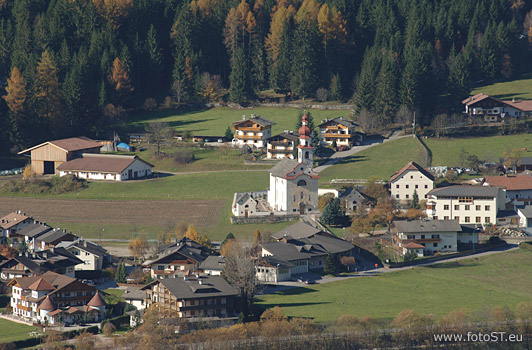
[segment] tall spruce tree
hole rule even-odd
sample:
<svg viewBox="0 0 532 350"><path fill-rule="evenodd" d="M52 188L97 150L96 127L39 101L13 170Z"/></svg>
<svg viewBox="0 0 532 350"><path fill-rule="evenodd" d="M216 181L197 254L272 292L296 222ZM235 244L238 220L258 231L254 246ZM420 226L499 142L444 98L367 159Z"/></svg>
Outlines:
<svg viewBox="0 0 532 350"><path fill-rule="evenodd" d="M247 102L251 95L250 79L248 59L243 48L237 48L234 59L231 66L230 83L230 87L229 92L230 96L230 100L235 103L241 104Z"/></svg>
<svg viewBox="0 0 532 350"><path fill-rule="evenodd" d="M300 97L305 98L313 96L318 86L318 64L319 54L318 50L319 46L319 38L317 29L315 23L308 23L304 22L297 25L294 35L293 57L292 61L290 79L290 88L293 93Z"/></svg>

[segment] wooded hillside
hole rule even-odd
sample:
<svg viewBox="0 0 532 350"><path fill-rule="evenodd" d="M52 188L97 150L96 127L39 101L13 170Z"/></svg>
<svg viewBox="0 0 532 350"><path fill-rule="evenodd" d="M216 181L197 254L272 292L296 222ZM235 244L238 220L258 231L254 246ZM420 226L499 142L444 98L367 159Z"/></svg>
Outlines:
<svg viewBox="0 0 532 350"><path fill-rule="evenodd" d="M462 98L466 97L476 82L506 79L530 70L530 47L532 40L532 16L530 3L522 0L142 0L0 0L0 112L0 149L5 153L49 138L83 134L96 137L103 135L109 126L127 118L127 110L157 103L172 107L179 103L225 100L244 104L258 98L261 90L271 89L294 98L315 98L319 100L352 101L360 112L382 124L394 121L417 109L428 124L443 95L451 95L443 104L449 111Z"/></svg>

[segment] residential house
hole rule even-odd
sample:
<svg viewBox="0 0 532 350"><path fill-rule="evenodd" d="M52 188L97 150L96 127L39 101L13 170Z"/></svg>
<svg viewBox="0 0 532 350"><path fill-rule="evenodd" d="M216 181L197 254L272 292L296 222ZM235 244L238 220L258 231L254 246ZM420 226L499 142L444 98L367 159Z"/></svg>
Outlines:
<svg viewBox="0 0 532 350"><path fill-rule="evenodd" d="M144 262L144 266L150 267L151 271L151 277L155 279L172 278L182 276L188 272L194 272L200 269L200 265L207 257L213 253L211 250L196 242L187 238L183 238L176 243L172 243L161 246L157 252L158 257L153 260Z"/></svg>
<svg viewBox="0 0 532 350"><path fill-rule="evenodd" d="M141 289L146 291L146 303L148 307L154 304L160 308L160 312L166 316L170 316L180 318L204 318L215 317L224 318L233 316L235 301L239 294L238 290L230 285L220 276L199 276L193 277L170 278L153 281Z"/></svg>
<svg viewBox="0 0 532 350"><path fill-rule="evenodd" d="M256 264L256 276L257 280L263 283L276 283L290 280L292 276L291 273L292 270L295 266L291 263L287 261L280 259L275 256L264 256L257 259Z"/></svg>
<svg viewBox="0 0 532 350"><path fill-rule="evenodd" d="M80 157L66 162L58 166L59 176L63 176L71 174L77 177L90 180L98 180L119 181L151 177L153 165L141 159L137 156L121 155L99 154L83 153Z"/></svg>
<svg viewBox="0 0 532 350"><path fill-rule="evenodd" d="M336 142L336 146L345 146L349 148L355 145L359 145L363 142L364 134L361 129L360 126L352 121L348 120L343 117L336 118L323 120L319 126L320 132L320 142L324 145L332 145Z"/></svg>
<svg viewBox="0 0 532 350"><path fill-rule="evenodd" d="M63 229L57 228L50 231L48 231L34 238L34 250L38 251L39 250L43 250L52 248L62 242L74 241L80 238L70 232Z"/></svg>
<svg viewBox="0 0 532 350"><path fill-rule="evenodd" d="M222 256L210 255L212 256L209 256L200 264L199 269L203 271L205 274L210 275L216 276L217 275L222 275L225 264L225 258L226 257Z"/></svg>
<svg viewBox="0 0 532 350"><path fill-rule="evenodd" d="M276 242L262 244L261 258L272 257L276 260L267 260L262 263L261 269L257 271L257 276L261 281L268 282L272 282L274 273L276 281L281 281L294 275L307 272L311 270L320 270L324 268L326 258L329 253L338 256L353 256L354 247L351 243L303 222L298 222L272 235ZM276 267L276 263L280 265L277 270L271 268ZM265 270L267 266L271 270ZM290 271L286 272L287 267Z"/></svg>
<svg viewBox="0 0 532 350"><path fill-rule="evenodd" d="M427 207L426 211L428 218L436 220L457 220L461 224L480 224L484 225L497 224L497 219L500 211L502 214L506 207L506 189L499 187L478 186L462 185L457 185L434 189L428 193Z"/></svg>
<svg viewBox="0 0 532 350"><path fill-rule="evenodd" d="M515 205L525 205L532 204L532 176L528 175L522 175L512 176L506 175L504 176L486 176L483 180L482 184L485 186L505 188L507 200L511 202Z"/></svg>
<svg viewBox="0 0 532 350"><path fill-rule="evenodd" d="M522 227L528 228L532 227L532 205L525 205L527 206L517 208L517 213L519 217L519 226Z"/></svg>
<svg viewBox="0 0 532 350"><path fill-rule="evenodd" d="M506 117L515 117L528 116L532 114L532 100L501 100L483 93L480 93L467 98L462 101L465 107L465 113L469 116L470 120L479 119L485 122L497 122L504 121Z"/></svg>
<svg viewBox="0 0 532 350"><path fill-rule="evenodd" d="M51 248L50 250L46 250L35 252L30 252L22 253L0 263L0 278L7 280L14 278L39 275L44 273L50 271L71 277L75 276L74 266L84 263L72 254L63 248Z"/></svg>
<svg viewBox="0 0 532 350"><path fill-rule="evenodd" d="M259 192L242 192L234 194L232 210L232 214L235 216L241 216L246 217L260 215L269 215L270 213L266 207L259 200L267 198L267 191L261 191Z"/></svg>
<svg viewBox="0 0 532 350"><path fill-rule="evenodd" d="M427 194L433 189L434 177L432 174L416 163L411 161L390 177L389 184L390 191L393 198L399 201L406 202L412 200L414 192L416 192L419 200L428 199Z"/></svg>
<svg viewBox="0 0 532 350"><path fill-rule="evenodd" d="M275 123L260 116L256 116L252 113L251 118L247 119L245 115L243 117L241 121L235 122L233 124L233 128L235 131L233 140L233 144L239 147L246 145L257 148L261 148L265 147L268 139L272 137L271 128Z"/></svg>
<svg viewBox="0 0 532 350"><path fill-rule="evenodd" d="M9 240L12 244L16 244L19 242L20 238L18 231L29 225L33 222L33 219L20 211L17 211L0 218L0 243L5 243Z"/></svg>
<svg viewBox="0 0 532 350"><path fill-rule="evenodd" d="M346 213L354 213L357 209L371 206L375 205L376 201L375 199L371 197L366 195L358 190L353 188L349 188L342 193L339 197L341 205L346 209Z"/></svg>
<svg viewBox="0 0 532 350"><path fill-rule="evenodd" d="M394 231L393 241L403 256L412 251L419 256L426 256L431 255L437 252L458 252L460 244L473 245L478 244L478 235L480 231L473 230L469 227L462 227L457 220L416 220L408 221L393 221Z"/></svg>
<svg viewBox="0 0 532 350"><path fill-rule="evenodd" d="M75 270L87 270L94 271L103 269L105 260L108 255L106 249L95 243L82 238L72 241L65 241L58 244L55 248L64 248L84 262L82 264L76 265Z"/></svg>
<svg viewBox="0 0 532 350"><path fill-rule="evenodd" d="M105 303L97 288L83 283L76 279L49 271L41 275L37 276L15 278L7 285L11 287L11 299L10 304L13 310L13 314L33 322L47 324L89 322L98 322L104 319Z"/></svg>
<svg viewBox="0 0 532 350"><path fill-rule="evenodd" d="M141 287L128 286L126 290L124 292L121 297L128 303L132 305L138 310L142 310L146 308L146 291L141 289Z"/></svg>
<svg viewBox="0 0 532 350"><path fill-rule="evenodd" d="M60 165L75 158L78 158L83 153L100 153L101 144L91 139L82 136L45 142L20 152L17 154L24 154L30 152L31 156L31 166L37 175L54 174L60 173L57 169Z"/></svg>
<svg viewBox="0 0 532 350"><path fill-rule="evenodd" d="M38 250L36 244L36 239L46 233L53 230L53 228L44 223L38 221L34 221L34 222L28 225L19 231L18 230L18 235L22 238L23 236L28 246L29 250L33 251Z"/></svg>
<svg viewBox="0 0 532 350"><path fill-rule="evenodd" d="M296 148L299 137L299 134L295 133L291 131L286 131L272 137L267 140L267 159L281 159L285 158L294 159L294 151Z"/></svg>

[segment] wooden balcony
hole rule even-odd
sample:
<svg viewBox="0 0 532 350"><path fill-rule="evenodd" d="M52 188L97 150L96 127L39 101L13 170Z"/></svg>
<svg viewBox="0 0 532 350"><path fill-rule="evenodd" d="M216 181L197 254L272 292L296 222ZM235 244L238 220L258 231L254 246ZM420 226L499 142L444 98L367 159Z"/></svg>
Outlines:
<svg viewBox="0 0 532 350"><path fill-rule="evenodd" d="M282 153L283 154L290 154L294 151L291 149L268 149L267 152L274 154Z"/></svg>
<svg viewBox="0 0 532 350"><path fill-rule="evenodd" d="M332 133L325 133L321 135L326 138L346 138L350 139L352 136L352 134L348 134Z"/></svg>
<svg viewBox="0 0 532 350"><path fill-rule="evenodd" d="M235 138L238 139L243 139L243 140L247 139L258 140L262 140L263 138L263 136L253 135L235 135Z"/></svg>
<svg viewBox="0 0 532 350"><path fill-rule="evenodd" d="M285 141L273 141L268 143L272 145L273 146L291 146L292 144L292 142L289 143L285 138Z"/></svg>
<svg viewBox="0 0 532 350"><path fill-rule="evenodd" d="M259 132L263 130L263 128L259 126L257 127L238 127L238 126L234 129L237 130L238 130L246 132Z"/></svg>

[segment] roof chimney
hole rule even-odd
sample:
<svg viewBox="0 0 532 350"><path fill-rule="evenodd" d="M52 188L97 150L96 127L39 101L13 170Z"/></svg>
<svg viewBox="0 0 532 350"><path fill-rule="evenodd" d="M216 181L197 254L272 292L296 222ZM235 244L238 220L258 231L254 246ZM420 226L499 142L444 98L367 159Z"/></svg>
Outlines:
<svg viewBox="0 0 532 350"><path fill-rule="evenodd" d="M199 285L203 285L203 281L201 280L199 280Z"/></svg>
<svg viewBox="0 0 532 350"><path fill-rule="evenodd" d="M87 247L87 242L85 239L83 242L84 247Z"/></svg>
<svg viewBox="0 0 532 350"><path fill-rule="evenodd" d="M242 120L246 120L246 115L242 115Z"/></svg>

